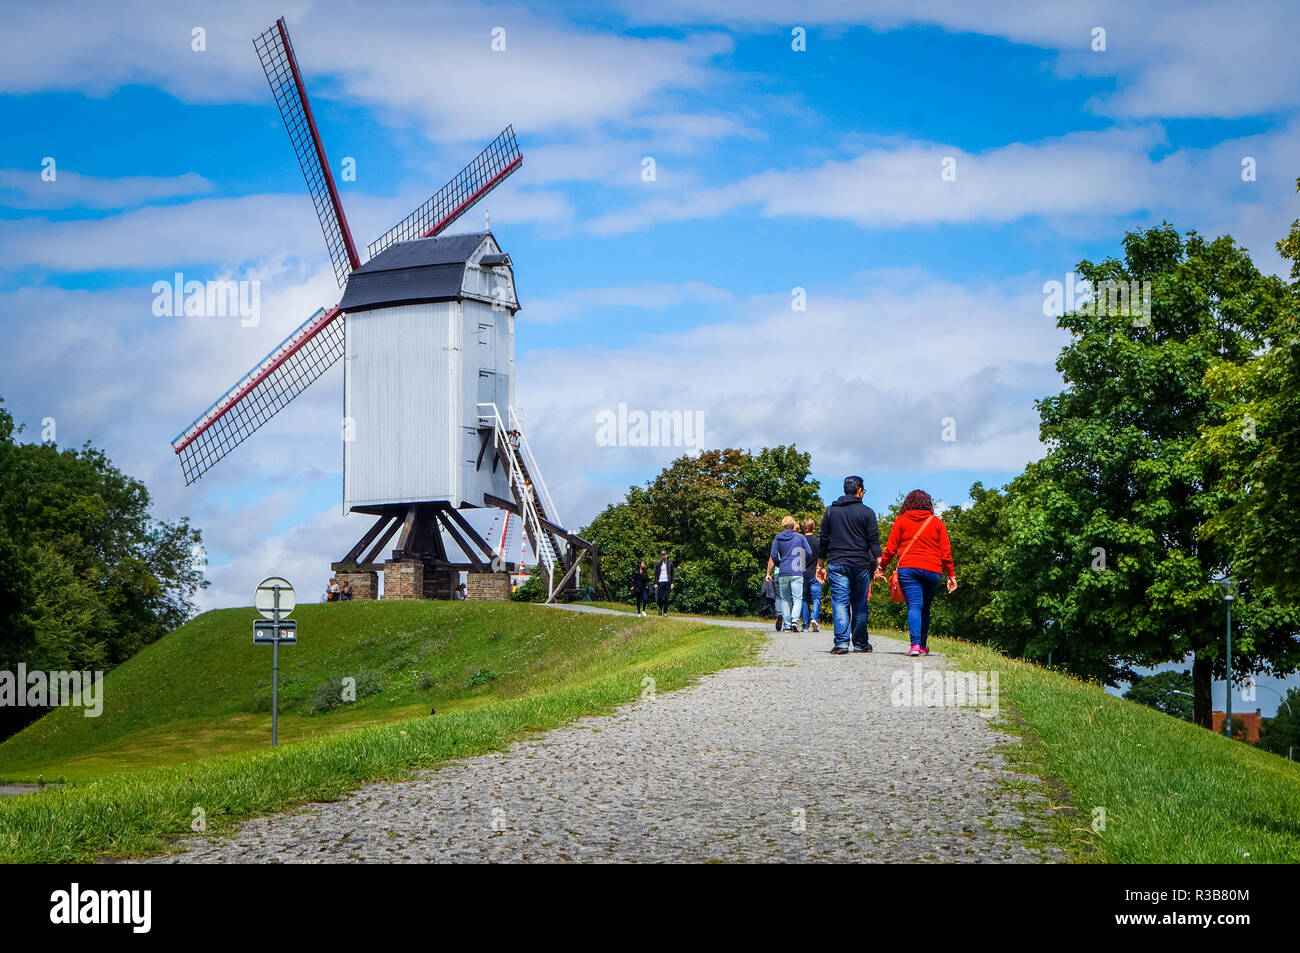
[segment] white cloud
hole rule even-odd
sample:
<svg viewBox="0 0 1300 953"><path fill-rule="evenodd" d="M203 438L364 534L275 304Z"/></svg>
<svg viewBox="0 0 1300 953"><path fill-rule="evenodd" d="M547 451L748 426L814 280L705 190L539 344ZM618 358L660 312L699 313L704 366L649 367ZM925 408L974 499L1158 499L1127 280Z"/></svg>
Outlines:
<svg viewBox="0 0 1300 953"><path fill-rule="evenodd" d="M561 322L592 310L618 308L634 308L646 310L661 310L687 303L717 303L732 300L730 291L700 282L692 281L673 284L664 283L658 284L648 283L630 286L577 289L546 298L528 302L524 314L528 322L542 324Z"/></svg>
<svg viewBox="0 0 1300 953"><path fill-rule="evenodd" d="M1042 454L1032 400L1060 386L1053 364L1065 337L1042 312L1042 277L1030 274L974 287L953 284L912 269L864 273L851 293L810 288L807 312L792 312L785 296L758 297L730 304L724 319L657 335L641 346L560 348L530 351L518 362L517 400L526 407L531 441L549 485L562 488L556 503L575 526L592 517L601 504L585 488L612 485L611 475L637 471L649 476L689 448L598 446L596 414L625 402L631 410L704 412L707 446L761 447L792 443L811 453L818 470L867 472L945 470L1016 470ZM943 440L943 417L954 417L958 439Z"/></svg>
<svg viewBox="0 0 1300 953"><path fill-rule="evenodd" d="M210 4L183 1L162 6L142 0L106 5L92 1L66 5L56 11L28 4L6 11L6 30L0 37L0 94L73 89L101 96L130 83L152 84L190 103L271 102L251 41L283 10L311 97L341 96L373 106L395 121L421 124L432 138L476 140L492 135L510 121L522 132L563 126L584 127L662 108L664 95L718 82L710 61L731 49L729 37L703 32L682 39L646 38L593 31L535 15L521 5L382 1L367 3L363 14L354 4L291 2L274 12L255 2L229 2L216 14ZM205 51L192 50L192 30L206 29ZM493 29L505 29L506 50L492 51Z"/></svg>
<svg viewBox="0 0 1300 953"><path fill-rule="evenodd" d="M615 234L661 222L721 216L743 206L757 206L762 215L842 219L866 227L1009 221L1029 215L1095 214L1109 217L1143 208L1165 191L1158 174L1160 164L1149 159L1148 153L1160 140L1159 130L1139 129L1077 133L1035 144L1017 143L973 154L950 144L903 141L884 143L846 161L832 160L812 169L762 172L729 185L703 188L650 200L630 210L612 212L590 223L596 234ZM943 177L947 167L955 177Z"/></svg>
<svg viewBox="0 0 1300 953"><path fill-rule="evenodd" d="M1036 215L1059 232L1113 234L1116 221L1139 214L1154 224L1165 218L1181 227L1229 231L1260 253L1261 266L1272 268L1271 246L1300 208L1294 196L1295 154L1300 147L1300 119L1272 132L1220 142L1211 148L1179 150L1157 158L1152 155L1164 142L1161 129L1149 127L1075 133L1035 143L1017 143L972 154L950 145L902 140L879 144L848 160L831 160L809 169L766 171L726 185L678 190L587 222L595 234L616 235L662 223L719 217L751 207L762 215L841 220L872 228L1008 222ZM1258 181L1243 184L1241 160L1247 155L1257 159ZM955 181L941 179L944 157L955 159Z"/></svg>
<svg viewBox="0 0 1300 953"><path fill-rule="evenodd" d="M651 5L624 0L621 10L638 23L719 24L748 31L778 31L788 38L792 26L831 28L827 37L811 36L805 57L820 56L819 42L831 46L845 26L864 25L882 33L912 26L937 26L949 32L996 37L1057 52L1056 73L1061 76L1115 76L1118 81L1115 93L1096 97L1091 105L1097 113L1122 118L1243 117L1296 109L1295 91L1300 82L1300 60L1293 55L1294 38L1300 25L1300 8L1267 0L1238 0L1229 6L1215 0L1169 0L1136 4L1125 0L1094 0L1087 4L1046 4L1038 0L1003 0L995 4L970 3L965 0L874 0L869 4L849 4L836 0L667 0ZM1106 51L1093 51L1093 29L1106 30Z"/></svg>
<svg viewBox="0 0 1300 953"><path fill-rule="evenodd" d="M1294 194L1294 156L1300 147L1300 119L1269 132L1152 157L1164 141L1161 129L1149 127L1080 133L971 153L950 145L904 140L883 141L846 160L830 160L808 169L770 170L719 186L688 186L663 164L659 181L637 186L658 196L584 222L597 235L616 235L662 223L719 217L752 207L762 215L845 220L864 227L928 226L949 223L1002 223L1036 215L1060 232L1112 234L1117 220L1140 214L1153 223L1164 218L1181 226L1231 233L1255 251L1262 266L1276 268L1272 245L1300 210ZM33 265L59 272L156 268L166 278L177 265L210 263L219 268L236 268L259 260L299 258L314 265L325 261L324 247L307 194L208 198L177 204L136 208L95 219L51 220L28 218L9 222L0 240L0 257L10 269ZM560 191L519 188L511 179L454 228L480 228L475 218L491 207L495 226L533 224L568 229L577 213ZM348 197L349 219L362 246L427 198L432 189L425 186L394 198ZM568 174L562 171L576 155L567 146L542 147L538 181L566 177L624 179L630 157L609 149ZM1246 155L1257 160L1258 181L1243 184L1240 164ZM940 175L944 156L955 158L956 181L944 181Z"/></svg>
<svg viewBox="0 0 1300 953"><path fill-rule="evenodd" d="M331 574L330 563L340 558L359 538L373 520L362 516L344 517L337 506L313 514L285 531L268 533L259 515L251 512L232 514L247 526L247 538L258 544L241 552L229 562L209 566L206 574L211 584L199 597L200 607L204 609L249 605L252 601L253 590L261 579L275 574L288 579L293 586L299 603L319 602Z"/></svg>
<svg viewBox="0 0 1300 953"><path fill-rule="evenodd" d="M32 265L59 272L82 272L95 270L156 268L167 271L183 263L209 263L228 268L260 259L303 255L324 260L324 246L309 195L254 195L235 198L210 198L176 205L150 206L93 219L55 221L27 218L9 224L0 240L0 259L10 268Z"/></svg>
<svg viewBox="0 0 1300 953"><path fill-rule="evenodd" d="M211 183L196 173L167 177L135 176L115 178L88 176L56 166L53 180L43 180L41 170L0 169L0 205L18 209L66 209L70 208L119 209L164 200L198 195L211 191Z"/></svg>
<svg viewBox="0 0 1300 953"><path fill-rule="evenodd" d="M272 492L277 485L310 484L340 468L341 380L335 367L194 488L185 488L169 441L214 400L313 312L333 284L332 274L322 270L307 274L270 262L230 277L262 282L262 321L256 327L242 327L238 317L154 317L150 288L89 292L35 286L0 295L7 345L0 353L1 396L32 424L49 415L57 421L59 444L74 447L89 439L107 451L117 465L145 482L162 508L174 516L197 510L205 500L244 494L250 484L260 484L259 492Z"/></svg>
<svg viewBox="0 0 1300 953"><path fill-rule="evenodd" d="M326 262L326 250L309 195L252 195L233 198L211 198L173 205L153 205L92 219L54 220L27 218L7 223L0 240L0 259L8 269L30 266L70 273L117 269L158 269L157 279L170 280L173 270L182 265L209 265L224 270L271 259L297 259L313 264ZM480 228L483 207L492 207L495 224L567 222L574 213L561 194L546 191L518 192L507 183L493 193L492 202L479 204L452 231ZM377 237L429 197L412 191L396 199L378 199L357 195L348 198L349 222L361 248L365 248L364 234ZM333 304L339 297L337 288L324 304ZM196 281L217 276L194 274Z"/></svg>
<svg viewBox="0 0 1300 953"><path fill-rule="evenodd" d="M210 5L194 2L158 4L132 0L110 6L86 1L52 10L34 4L10 8L0 40L0 93L75 89L102 96L129 83L153 84L188 102L265 102L265 86L249 41L283 10L312 91L348 96L422 122L435 137L478 139L510 121L526 130L624 120L641 110L659 111L664 95L721 81L710 61L732 49L730 37L706 31L678 39L611 35L533 13L519 4L380 2L368 4L364 17L344 2L293 2L274 12L251 0L227 3L216 16ZM1260 0L1239 0L1230 7L1211 0L1135 4L1122 0L1097 0L1085 6L1043 4L1037 0L1008 0L992 5L953 0L875 0L869 5L829 0L666 0L653 4L623 0L622 15L637 25L721 26L737 32L788 34L794 24L814 31L806 57L817 57L819 43L834 44L847 26L862 25L882 33L921 25L1003 39L1057 52L1056 73L1062 76L1115 76L1118 88L1092 102L1097 112L1121 118L1238 117L1294 110L1300 63L1290 50L1300 17L1295 6ZM1092 51L1092 29L1107 29L1107 51ZM506 52L491 51L491 30L506 29ZM192 50L192 30L206 29L206 51Z"/></svg>

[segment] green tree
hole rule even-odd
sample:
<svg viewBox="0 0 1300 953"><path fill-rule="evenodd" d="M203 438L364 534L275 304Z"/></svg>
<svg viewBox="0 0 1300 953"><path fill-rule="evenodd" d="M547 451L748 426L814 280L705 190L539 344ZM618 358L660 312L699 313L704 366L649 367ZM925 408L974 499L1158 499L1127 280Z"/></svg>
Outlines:
<svg viewBox="0 0 1300 953"><path fill-rule="evenodd" d="M19 662L34 670L109 670L184 621L193 611L192 595L203 585L201 534L184 519L174 524L150 518L150 497L143 484L119 472L101 452L88 445L79 450L61 450L52 443L21 443L11 414L0 404L0 669L13 670ZM25 707L0 710L0 737L7 736L40 713Z"/></svg>
<svg viewBox="0 0 1300 953"><path fill-rule="evenodd" d="M1247 742L1247 731L1244 719L1234 715L1232 719L1232 736L1233 740Z"/></svg>
<svg viewBox="0 0 1300 953"><path fill-rule="evenodd" d="M1140 703L1182 720L1191 721L1193 715L1192 696L1192 679L1189 672L1164 671L1154 675L1137 678L1122 697Z"/></svg>
<svg viewBox="0 0 1300 953"><path fill-rule="evenodd" d="M1300 688L1295 688L1288 691L1274 718L1267 721L1258 746L1277 754L1284 756L1300 756Z"/></svg>
<svg viewBox="0 0 1300 953"><path fill-rule="evenodd" d="M947 528L959 582L958 590L950 595L941 590L932 607L931 631L936 634L995 644L999 642L1000 622L989 596L1002 583L1003 573L999 553L1003 514L1008 498L1004 491L986 489L978 481L970 489L971 504L966 508L954 507L941 514Z"/></svg>
<svg viewBox="0 0 1300 953"><path fill-rule="evenodd" d="M1257 586L1272 588L1280 601L1300 603L1300 579L1291 569L1300 539L1300 424L1300 221L1294 222L1288 236L1277 244L1279 252L1291 262L1291 283L1284 305L1266 331L1259 354L1248 362L1215 361L1204 378L1211 394L1225 409L1222 419L1203 428L1202 459L1220 470L1220 509L1206 522L1205 535L1232 548L1234 571Z"/></svg>
<svg viewBox="0 0 1300 953"><path fill-rule="evenodd" d="M810 456L789 445L752 452L735 449L711 450L678 458L644 487L630 487L624 500L605 509L580 534L600 546L602 576L616 597L628 599L627 583L641 558L652 566L663 548L676 560L674 605L682 611L739 614L751 612L757 606L769 548L783 515L820 518L824 507L817 482L810 479Z"/></svg>
<svg viewBox="0 0 1300 953"><path fill-rule="evenodd" d="M1284 283L1259 271L1229 237L1209 241L1192 232L1184 237L1167 225L1125 235L1123 260L1083 261L1077 270L1099 290L1108 283L1150 282L1150 315L1098 303L1065 312L1057 324L1072 336L1056 363L1067 389L1038 402L1041 437L1050 450L1007 488L997 560L1003 578L991 599L1001 641L1029 658L1043 658L1053 648L1056 662L1074 673L1112 683L1131 679L1134 667L1179 661L1191 653L1195 723L1210 726L1210 680L1224 673L1222 604L1212 582L1231 562L1230 547L1202 536L1201 527L1223 504L1217 471L1193 452L1203 427L1221 422L1224 409L1204 385L1211 365L1249 361L1289 299ZM1257 619L1237 618L1241 631L1234 635L1234 671L1256 671L1287 662L1289 632L1282 614L1262 612Z"/></svg>

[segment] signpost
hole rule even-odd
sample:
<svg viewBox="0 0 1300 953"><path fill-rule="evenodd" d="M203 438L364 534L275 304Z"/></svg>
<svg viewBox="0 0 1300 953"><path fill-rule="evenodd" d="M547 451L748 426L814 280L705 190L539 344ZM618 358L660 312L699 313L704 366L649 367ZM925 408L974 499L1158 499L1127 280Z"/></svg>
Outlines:
<svg viewBox="0 0 1300 953"><path fill-rule="evenodd" d="M278 745L278 649L281 644L296 644L296 621L285 618L290 614L296 605L295 593L291 585L281 577L269 577L257 585L253 604L263 619L254 621L253 644L271 644L273 649L272 705L272 746Z"/></svg>

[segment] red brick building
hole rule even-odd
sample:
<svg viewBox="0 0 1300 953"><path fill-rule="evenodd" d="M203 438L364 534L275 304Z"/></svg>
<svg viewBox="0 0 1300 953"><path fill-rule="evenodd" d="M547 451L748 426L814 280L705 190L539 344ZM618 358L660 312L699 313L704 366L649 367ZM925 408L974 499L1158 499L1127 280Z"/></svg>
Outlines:
<svg viewBox="0 0 1300 953"><path fill-rule="evenodd" d="M1244 727L1245 741L1253 745L1259 743L1261 728L1261 709L1257 709L1254 713L1233 713L1234 721L1240 720ZM1225 713L1216 709L1212 714L1214 733L1223 734Z"/></svg>

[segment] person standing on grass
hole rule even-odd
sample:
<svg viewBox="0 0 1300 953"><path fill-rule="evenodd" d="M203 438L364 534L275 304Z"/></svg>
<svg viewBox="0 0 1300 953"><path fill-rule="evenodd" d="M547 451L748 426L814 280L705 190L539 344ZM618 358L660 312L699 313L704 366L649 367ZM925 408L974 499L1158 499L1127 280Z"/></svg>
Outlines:
<svg viewBox="0 0 1300 953"><path fill-rule="evenodd" d="M803 601L803 589L804 573L811 564L813 552L808 542L797 530L797 523L793 516L786 515L782 520L780 533L772 541L765 579L771 580L774 567L779 564L778 590L779 596L775 628L780 632L784 624L792 632L799 632L799 614Z"/></svg>
<svg viewBox="0 0 1300 953"><path fill-rule="evenodd" d="M655 571L656 600L660 616L666 615L670 594L675 587L674 576L674 563L669 559L667 551L661 551L660 559Z"/></svg>
<svg viewBox="0 0 1300 953"><path fill-rule="evenodd" d="M645 560L641 560L631 579L630 587L635 594L637 613L638 617L644 617L646 614L644 610L648 600L648 591L650 584L650 577Z"/></svg>
<svg viewBox="0 0 1300 953"><path fill-rule="evenodd" d="M804 597L800 612L802 629L820 632L819 622L822 594L822 585L816 575L817 562L821 554L820 539L816 532L816 522L810 518L805 518L801 526L802 532L810 547L811 555L804 573Z"/></svg>
<svg viewBox="0 0 1300 953"><path fill-rule="evenodd" d="M844 494L827 508L820 524L820 552L816 575L819 582L830 584L833 612L834 634L833 655L850 653L850 644L860 652L872 652L868 630L868 602L873 572L881 553L878 523L874 511L863 502L864 484L860 476L853 475L845 478L843 485Z"/></svg>
<svg viewBox="0 0 1300 953"><path fill-rule="evenodd" d="M907 656L923 656L929 654L927 642L931 605L942 583L941 573L947 576L947 590L951 595L957 588L954 563L946 525L933 511L933 501L929 494L917 488L907 495L894 522L885 548L879 559L875 578L885 579L885 570L898 552L898 581L906 599L910 645Z"/></svg>

